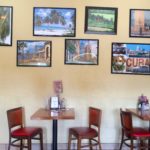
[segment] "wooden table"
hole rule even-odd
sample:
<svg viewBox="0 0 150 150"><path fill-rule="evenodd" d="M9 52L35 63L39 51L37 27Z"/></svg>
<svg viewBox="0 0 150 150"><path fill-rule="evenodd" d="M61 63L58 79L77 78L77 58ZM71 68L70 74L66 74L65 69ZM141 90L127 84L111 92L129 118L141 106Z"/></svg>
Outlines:
<svg viewBox="0 0 150 150"><path fill-rule="evenodd" d="M52 140L52 150L57 150L57 127L58 125L57 120L75 119L75 113L73 108L69 108L57 110L50 110L42 108L38 109L31 117L31 119L42 120L53 120L52 136L53 137Z"/></svg>
<svg viewBox="0 0 150 150"><path fill-rule="evenodd" d="M150 110L148 110L142 111L135 108L127 108L126 110L130 112L135 116L136 116L141 119L146 121L150 121Z"/></svg>
<svg viewBox="0 0 150 150"><path fill-rule="evenodd" d="M150 110L148 110L142 111L135 108L127 108L126 110L132 114L133 115L143 120L148 121L149 121L149 132L150 130ZM150 146L150 139L148 143L149 143ZM150 148L148 149L150 150Z"/></svg>

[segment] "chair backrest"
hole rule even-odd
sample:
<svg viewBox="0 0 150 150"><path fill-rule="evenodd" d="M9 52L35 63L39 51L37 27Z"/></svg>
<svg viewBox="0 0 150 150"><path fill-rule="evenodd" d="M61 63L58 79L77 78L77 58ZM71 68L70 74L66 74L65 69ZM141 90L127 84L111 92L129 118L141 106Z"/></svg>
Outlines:
<svg viewBox="0 0 150 150"><path fill-rule="evenodd" d="M89 107L89 127L95 126L99 129L100 129L101 121L102 110L97 108Z"/></svg>
<svg viewBox="0 0 150 150"><path fill-rule="evenodd" d="M19 108L15 108L8 110L7 111L7 116L8 122L9 132L11 132L11 129L14 127L18 126L19 127L23 127L23 108L21 107L17 107Z"/></svg>
<svg viewBox="0 0 150 150"><path fill-rule="evenodd" d="M130 133L133 129L132 122L132 114L130 112L124 111L121 109L120 110L121 124L122 128L125 132L125 134L126 134Z"/></svg>

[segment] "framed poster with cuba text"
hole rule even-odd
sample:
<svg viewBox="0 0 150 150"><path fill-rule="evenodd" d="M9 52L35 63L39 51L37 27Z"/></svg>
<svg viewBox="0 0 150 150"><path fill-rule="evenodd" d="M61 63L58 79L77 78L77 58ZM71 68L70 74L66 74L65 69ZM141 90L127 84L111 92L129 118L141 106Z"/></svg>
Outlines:
<svg viewBox="0 0 150 150"><path fill-rule="evenodd" d="M111 72L117 74L137 74L150 75L150 44L138 43L112 43L112 55L111 68Z"/></svg>

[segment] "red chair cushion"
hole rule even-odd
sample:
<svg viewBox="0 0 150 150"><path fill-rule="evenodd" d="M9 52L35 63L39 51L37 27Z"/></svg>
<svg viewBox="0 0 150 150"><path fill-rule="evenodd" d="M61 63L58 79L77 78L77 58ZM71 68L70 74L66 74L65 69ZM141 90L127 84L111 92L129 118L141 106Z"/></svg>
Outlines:
<svg viewBox="0 0 150 150"><path fill-rule="evenodd" d="M93 138L98 136L98 134L96 130L92 128L86 127L74 127L76 128L71 128L69 129L72 134L77 137L85 138L90 139L88 138Z"/></svg>
<svg viewBox="0 0 150 150"><path fill-rule="evenodd" d="M133 137L138 137L136 138L141 137L150 137L150 131L142 128L141 129L135 130L134 131L132 134Z"/></svg>
<svg viewBox="0 0 150 150"><path fill-rule="evenodd" d="M11 136L14 137L28 137L33 136L40 132L42 129L41 128L33 127L23 127L25 128L20 128L15 130L11 132Z"/></svg>
<svg viewBox="0 0 150 150"><path fill-rule="evenodd" d="M150 137L150 131L148 129L144 128L136 127L137 128L133 128L132 133L131 133L127 136L130 136L131 138L131 136L135 138L146 137Z"/></svg>

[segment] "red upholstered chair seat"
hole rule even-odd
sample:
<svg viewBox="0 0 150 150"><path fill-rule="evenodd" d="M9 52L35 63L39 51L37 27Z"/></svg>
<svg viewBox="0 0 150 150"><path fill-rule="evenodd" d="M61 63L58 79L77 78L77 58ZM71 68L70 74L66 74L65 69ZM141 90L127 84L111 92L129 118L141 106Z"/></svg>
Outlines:
<svg viewBox="0 0 150 150"><path fill-rule="evenodd" d="M29 137L35 135L42 130L40 129L42 128L30 127L23 127L25 128L20 128L15 130L11 132L11 136L14 137L20 137L18 136Z"/></svg>
<svg viewBox="0 0 150 150"><path fill-rule="evenodd" d="M135 127L132 129L132 133L130 132L125 132L125 135L129 138L134 135L134 136L139 135L143 136L141 135L144 134L149 134L149 130L147 129L146 129L139 127Z"/></svg>
<svg viewBox="0 0 150 150"><path fill-rule="evenodd" d="M150 132L147 130L140 128L137 129L139 130L136 130L131 134L132 136L137 138L144 137L149 137L150 139Z"/></svg>
<svg viewBox="0 0 150 150"><path fill-rule="evenodd" d="M95 129L87 127L77 127L73 128L70 128L70 132L71 132L76 136L78 136L86 139L87 137L87 139L97 137L98 135L97 131Z"/></svg>

